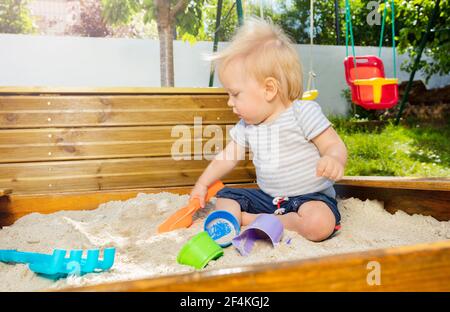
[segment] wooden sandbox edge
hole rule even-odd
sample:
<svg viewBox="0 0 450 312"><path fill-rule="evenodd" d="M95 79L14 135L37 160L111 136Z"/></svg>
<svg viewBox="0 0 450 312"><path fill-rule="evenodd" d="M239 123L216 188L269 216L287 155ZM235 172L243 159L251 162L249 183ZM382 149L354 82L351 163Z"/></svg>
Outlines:
<svg viewBox="0 0 450 312"><path fill-rule="evenodd" d="M410 214L415 213L432 216L438 220L450 220L450 179L441 178L433 179L382 177L346 177L335 185L338 196L345 198L354 197L363 200L369 199L383 201L385 209L393 214L398 209ZM125 189L47 194L34 194L24 195L12 194L8 196L0 196L0 226L10 225L22 216L34 212L46 214L62 210L89 210L96 209L100 204L114 200L126 200L134 197L139 193L147 193L170 192L180 194L188 194L193 186L182 186L178 187L170 187L135 189ZM241 183L239 184L226 184L231 187L246 187L253 188L257 185L253 183Z"/></svg>
<svg viewBox="0 0 450 312"><path fill-rule="evenodd" d="M51 94L70 95L78 95L85 94L98 95L102 94L113 95L120 95L124 94L137 95L149 94L147 95L162 94L180 95L187 94L221 94L226 95L226 89L214 87L71 87L43 86L33 86L29 87L13 86L8 86L4 87L0 87L0 95L47 95Z"/></svg>
<svg viewBox="0 0 450 312"><path fill-rule="evenodd" d="M170 276L153 279L146 279L67 289L62 291L232 291L393 291L450 291L450 241L433 243L330 256L320 258L274 264L256 265ZM403 210L408 213L413 213L416 209L420 213L427 214L442 220L449 220L449 196L448 179L438 179L415 181L383 178L391 187L374 186L376 182L346 177L335 186L339 196L383 200L388 211ZM7 225L24 215L33 212L49 213L61 210L85 210L97 208L99 204L112 200L124 200L135 197L140 192L153 193L166 191L181 194L188 194L192 186L72 193L24 195L13 195L0 197L0 224ZM370 282L370 273L377 269L377 262L381 273L381 284L377 285ZM234 187L256 187L255 183L227 184ZM426 188L428 183L433 183L432 191Z"/></svg>
<svg viewBox="0 0 450 312"><path fill-rule="evenodd" d="M216 292L234 291L238 292L269 291L450 291L450 241L443 241L434 243L383 249L330 256L319 258L273 264L253 265L221 269L155 278L101 284L97 285L66 289L61 291L136 292L141 291Z"/></svg>

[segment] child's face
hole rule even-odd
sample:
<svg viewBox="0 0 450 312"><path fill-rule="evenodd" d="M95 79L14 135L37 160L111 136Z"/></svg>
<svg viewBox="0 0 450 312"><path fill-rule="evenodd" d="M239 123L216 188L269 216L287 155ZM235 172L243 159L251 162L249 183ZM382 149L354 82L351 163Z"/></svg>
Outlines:
<svg viewBox="0 0 450 312"><path fill-rule="evenodd" d="M265 94L265 87L250 75L245 73L245 67L242 59L236 59L231 61L223 70L220 76L222 84L229 94L228 106L232 107L234 113L248 124L258 124L265 120L272 112L272 106L266 101Z"/></svg>

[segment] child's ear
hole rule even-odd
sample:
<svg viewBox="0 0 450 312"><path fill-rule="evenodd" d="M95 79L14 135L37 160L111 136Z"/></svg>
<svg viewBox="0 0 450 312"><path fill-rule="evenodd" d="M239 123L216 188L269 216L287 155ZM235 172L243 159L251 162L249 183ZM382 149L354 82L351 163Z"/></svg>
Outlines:
<svg viewBox="0 0 450 312"><path fill-rule="evenodd" d="M272 77L267 77L264 82L265 100L268 102L272 101L276 96L278 93L278 84L276 79Z"/></svg>

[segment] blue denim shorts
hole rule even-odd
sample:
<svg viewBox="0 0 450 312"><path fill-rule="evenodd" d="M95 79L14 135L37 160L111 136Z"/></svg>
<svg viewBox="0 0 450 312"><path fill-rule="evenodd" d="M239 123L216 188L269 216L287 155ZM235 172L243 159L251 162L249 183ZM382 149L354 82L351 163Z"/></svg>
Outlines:
<svg viewBox="0 0 450 312"><path fill-rule="evenodd" d="M228 198L237 201L241 207L241 211L244 211L248 213L257 214L262 213L273 214L277 209L281 208L285 209L283 213L297 212L300 206L305 203L311 201L322 201L329 207L336 219L336 230L339 229L341 218L337 205L337 201L333 198L319 192L312 193L291 197L286 201L280 203L279 207L273 203L274 197L267 194L260 189L232 188L225 187L217 193L216 198Z"/></svg>

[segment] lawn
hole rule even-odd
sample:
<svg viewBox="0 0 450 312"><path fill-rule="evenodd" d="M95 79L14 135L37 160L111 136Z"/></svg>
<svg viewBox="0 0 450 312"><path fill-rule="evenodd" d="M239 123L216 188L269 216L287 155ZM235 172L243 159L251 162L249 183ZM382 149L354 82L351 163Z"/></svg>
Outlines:
<svg viewBox="0 0 450 312"><path fill-rule="evenodd" d="M450 122L441 126L413 123L397 126L389 124L372 129L366 126L361 126L343 119L334 118L330 120L348 148L349 156L345 174L355 176L363 175L382 176L415 176L438 177L450 177Z"/></svg>

